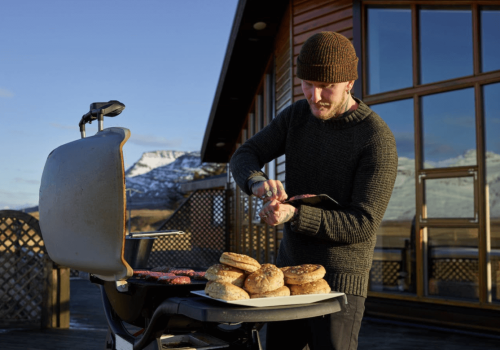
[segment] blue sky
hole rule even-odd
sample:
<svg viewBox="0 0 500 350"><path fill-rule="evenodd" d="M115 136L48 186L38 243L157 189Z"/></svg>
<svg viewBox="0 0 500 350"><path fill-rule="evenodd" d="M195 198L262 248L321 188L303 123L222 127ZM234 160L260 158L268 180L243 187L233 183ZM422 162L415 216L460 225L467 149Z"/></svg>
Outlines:
<svg viewBox="0 0 500 350"><path fill-rule="evenodd" d="M126 105L124 112L116 118L105 118L104 127L119 126L129 128L133 135L125 146L125 165L129 166L139 159L143 152L161 149L191 151L200 150L224 57L238 0L146 0L142 1L122 0L0 0L0 186L0 209L37 205L40 180L46 157L55 147L80 138L78 123L82 115L88 111L90 103L117 99ZM94 134L97 129L95 123L87 127L87 135Z"/></svg>

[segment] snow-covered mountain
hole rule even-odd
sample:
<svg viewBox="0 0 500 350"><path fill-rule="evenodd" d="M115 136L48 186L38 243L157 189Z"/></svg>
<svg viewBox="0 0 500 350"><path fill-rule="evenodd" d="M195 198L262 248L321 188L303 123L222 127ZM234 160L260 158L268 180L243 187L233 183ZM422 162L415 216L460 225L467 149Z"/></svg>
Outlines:
<svg viewBox="0 0 500 350"><path fill-rule="evenodd" d="M157 151L144 153L140 160L126 171L127 202L131 208L172 208L176 202L183 198L183 194L180 190L180 183L203 178L207 176L217 175L225 171L225 164L211 163L201 163L200 152Z"/></svg>
<svg viewBox="0 0 500 350"><path fill-rule="evenodd" d="M429 217L446 217L457 218L474 216L474 207L473 196L474 186L472 177L463 177L459 178L435 179L426 179L427 212ZM415 160L403 157L399 157L398 172L392 196L383 220L411 220L415 214ZM500 217L500 155L488 151L486 157L487 176L486 181L488 185L491 217ZM469 150L464 155L437 163L426 163L426 168L449 166L464 166L476 164L476 150Z"/></svg>
<svg viewBox="0 0 500 350"><path fill-rule="evenodd" d="M140 159L131 167L127 170L125 175L128 177L132 177L144 174L156 168L167 165L171 163L181 156L189 152L180 151L164 150L159 150L157 151L147 152L143 153Z"/></svg>

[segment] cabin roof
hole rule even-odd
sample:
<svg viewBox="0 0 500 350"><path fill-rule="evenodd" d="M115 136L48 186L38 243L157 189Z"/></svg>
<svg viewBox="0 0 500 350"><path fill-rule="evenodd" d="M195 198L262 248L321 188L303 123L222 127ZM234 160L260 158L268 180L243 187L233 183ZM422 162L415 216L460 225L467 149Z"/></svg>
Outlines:
<svg viewBox="0 0 500 350"><path fill-rule="evenodd" d="M239 0L222 68L207 125L201 151L202 161L224 163L229 162L243 124L264 71L273 51L275 38L277 33L284 13L289 0ZM267 25L265 29L259 30L254 29L254 23L263 22Z"/></svg>

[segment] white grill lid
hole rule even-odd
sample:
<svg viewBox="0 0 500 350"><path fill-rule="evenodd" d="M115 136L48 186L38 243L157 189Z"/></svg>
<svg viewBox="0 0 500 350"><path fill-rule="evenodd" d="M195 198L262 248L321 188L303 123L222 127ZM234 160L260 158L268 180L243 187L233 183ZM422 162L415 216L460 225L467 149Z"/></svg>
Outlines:
<svg viewBox="0 0 500 350"><path fill-rule="evenodd" d="M41 183L39 201L40 225L43 237L48 253L52 260L61 265L94 274L101 279L112 281L124 280L133 275L133 270L124 259L125 233L125 215L126 205L123 154L122 147L130 136L129 129L113 127L105 129L93 136L74 141L57 148L49 155L44 168Z"/></svg>

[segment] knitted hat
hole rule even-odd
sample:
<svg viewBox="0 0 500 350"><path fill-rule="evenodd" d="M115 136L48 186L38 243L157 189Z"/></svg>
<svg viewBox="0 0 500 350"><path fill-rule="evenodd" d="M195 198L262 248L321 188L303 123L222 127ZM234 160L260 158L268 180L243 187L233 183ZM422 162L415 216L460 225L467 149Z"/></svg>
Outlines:
<svg viewBox="0 0 500 350"><path fill-rule="evenodd" d="M354 48L350 41L344 36L335 32L320 32L308 38L301 48L300 53L297 59L297 77L304 80L334 83L345 82L358 79L357 68L358 59Z"/></svg>

